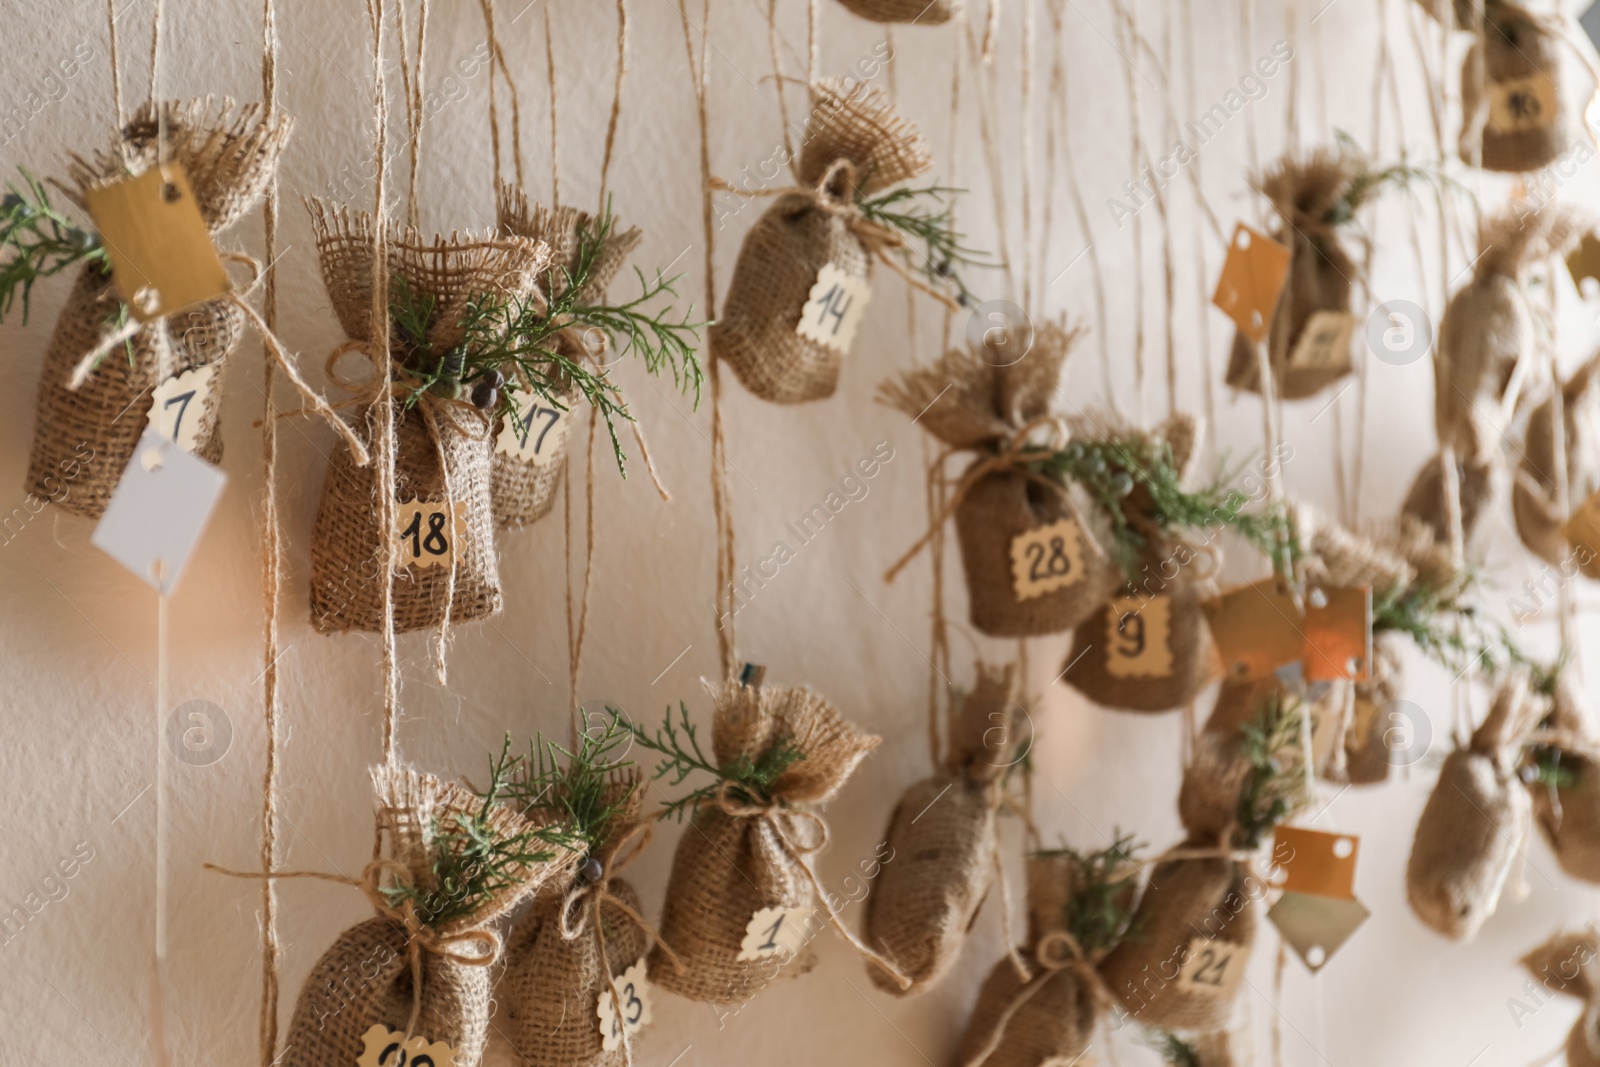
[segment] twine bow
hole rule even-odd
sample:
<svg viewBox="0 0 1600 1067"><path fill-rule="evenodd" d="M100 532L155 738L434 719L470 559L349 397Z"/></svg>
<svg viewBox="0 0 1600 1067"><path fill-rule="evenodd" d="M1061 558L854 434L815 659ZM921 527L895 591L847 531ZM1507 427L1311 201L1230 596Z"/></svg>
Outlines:
<svg viewBox="0 0 1600 1067"><path fill-rule="evenodd" d="M463 966L488 967L498 960L502 946L499 936L488 928L471 928L451 933L434 930L417 917L414 899L404 899L398 907L391 904L385 892L385 878L390 886L412 887L414 879L410 869L397 861L377 859L368 863L359 878L316 871L284 871L254 872L233 870L205 862L203 869L235 878L260 879L309 878L359 888L379 915L400 925L406 933L406 958L412 977L412 1008L402 1041L410 1040L420 1016L423 982L422 952L426 952ZM461 949L470 944L480 945L481 951L464 953Z"/></svg>
<svg viewBox="0 0 1600 1067"><path fill-rule="evenodd" d="M862 245L867 254L877 259L915 288L931 296L953 311L961 305L946 294L915 277L890 252L905 248L905 238L893 228L868 218L851 195L856 187L856 166L846 158L833 161L814 186L799 185L757 190L743 189L722 178L712 177L708 183L709 190L727 192L747 198L783 196L793 194L807 197L820 210L841 220Z"/></svg>
<svg viewBox="0 0 1600 1067"><path fill-rule="evenodd" d="M913 982L889 960L862 942L843 922L806 858L825 847L829 836L827 823L815 812L784 807L776 803L765 803L752 800L733 781L725 779L719 786L714 797L717 807L729 817L758 819L770 828L779 843L805 875L834 928L863 958L883 970L903 989L909 989ZM785 825L787 821L806 821L815 829L817 838L814 843L807 844L796 840Z"/></svg>
<svg viewBox="0 0 1600 1067"><path fill-rule="evenodd" d="M1085 542L1096 556L1103 557L1106 553L1092 533L1075 502L1062 484L1026 468L1036 457L1028 454L1029 437L1041 426L1052 429L1052 445L1057 450L1064 448L1070 439L1070 430L1060 416L1045 415L1031 420L1018 429L1000 451L982 458L964 473L925 533L885 572L884 581L893 582L897 575L937 535L943 524L953 516L967 495L982 478L996 473L1019 471L1030 481L1045 487L1058 494L1079 528ZM945 460L958 449L951 448L942 453L929 468L930 483L938 478Z"/></svg>
<svg viewBox="0 0 1600 1067"><path fill-rule="evenodd" d="M612 877L636 858L648 844L654 828L648 823L637 823L613 847L609 858L603 861L600 877L592 882L579 880L569 889L559 912L559 928L564 940L573 941L583 935L586 926L592 927L599 951L599 959L615 1011L620 1014L623 1002L611 972L603 920L603 908L610 906L623 913L643 932L651 943L660 947L677 973L683 973L684 965L676 953L661 937L659 931L625 900L610 891L609 884ZM631 1067L633 1061L631 1038L627 1026L621 1025L624 1064Z"/></svg>
<svg viewBox="0 0 1600 1067"><path fill-rule="evenodd" d="M265 352L276 362L310 408L325 419L345 441L359 466L366 466L371 460L366 447L323 397L310 387L298 371L294 360L262 317L245 299L261 283L263 272L260 264L251 256L236 251L221 255L223 260L245 266L251 273L251 281L243 291L231 290L219 298L240 311L262 341ZM76 364L68 379L67 389L74 392L79 389L107 355L117 346L129 340L147 326L165 327L166 318L147 323L132 319L104 337ZM171 378L170 349L163 345L157 369L157 382Z"/></svg>

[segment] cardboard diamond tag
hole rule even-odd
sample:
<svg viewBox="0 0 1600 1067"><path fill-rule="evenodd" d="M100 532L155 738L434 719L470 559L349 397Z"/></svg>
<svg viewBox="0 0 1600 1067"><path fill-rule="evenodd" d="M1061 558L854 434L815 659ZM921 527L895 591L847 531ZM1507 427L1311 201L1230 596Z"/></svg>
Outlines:
<svg viewBox="0 0 1600 1067"><path fill-rule="evenodd" d="M1268 913L1268 918L1312 973L1318 972L1371 914L1357 899L1344 900L1296 892L1286 892Z"/></svg>
<svg viewBox="0 0 1600 1067"><path fill-rule="evenodd" d="M136 319L146 323L226 293L232 288L181 165L170 161L133 177L109 182L86 191L85 202L111 263L114 288Z"/></svg>
<svg viewBox="0 0 1600 1067"><path fill-rule="evenodd" d="M221 470L182 449L178 444L149 429L145 430L90 541L165 596L173 591L227 481Z"/></svg>
<svg viewBox="0 0 1600 1067"><path fill-rule="evenodd" d="M1257 344L1265 339L1278 299L1287 277L1291 253L1289 248L1241 222L1236 228L1213 299L1214 303L1230 317L1244 334Z"/></svg>

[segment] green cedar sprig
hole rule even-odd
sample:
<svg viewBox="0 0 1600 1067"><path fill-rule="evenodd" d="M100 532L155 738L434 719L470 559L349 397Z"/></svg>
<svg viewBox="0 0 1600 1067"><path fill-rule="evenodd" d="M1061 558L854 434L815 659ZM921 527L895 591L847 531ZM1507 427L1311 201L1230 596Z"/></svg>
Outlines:
<svg viewBox="0 0 1600 1067"><path fill-rule="evenodd" d="M1303 760L1299 753L1303 726L1301 701L1275 691L1265 699L1255 719L1243 725L1240 755L1250 766L1241 789L1235 814L1242 838L1235 843L1247 849L1256 848L1267 833L1308 801Z"/></svg>
<svg viewBox="0 0 1600 1067"><path fill-rule="evenodd" d="M1196 1047L1178 1035L1170 1032L1151 1030L1146 1030L1146 1037L1150 1046L1156 1050L1170 1067L1200 1067L1199 1053Z"/></svg>
<svg viewBox="0 0 1600 1067"><path fill-rule="evenodd" d="M508 736L498 759L491 756L489 786L480 794L481 804L475 814L453 813L450 823L434 821L436 855L433 864L434 885L430 887L397 884L381 887L381 892L392 908L411 900L421 923L431 927L472 915L498 894L520 882L519 869L555 858L549 847L557 836L547 826L507 836L493 826L489 816L495 805L505 800L505 789L513 774L519 757L509 756L510 740Z"/></svg>
<svg viewBox="0 0 1600 1067"><path fill-rule="evenodd" d="M1509 669L1519 667L1533 670L1537 665L1523 652L1503 625L1480 614L1466 596L1478 583L1476 572L1470 571L1456 589L1442 593L1422 585L1402 586L1374 594L1373 631L1375 636L1388 632L1405 634L1422 653L1458 675L1476 668L1485 678L1494 679Z"/></svg>
<svg viewBox="0 0 1600 1067"><path fill-rule="evenodd" d="M523 810L542 809L557 816L559 832L553 833L550 842L587 856L609 838L615 818L627 809L638 784L619 792L613 772L634 763L619 760L617 749L632 737L620 720L620 713L608 707L609 719L583 732L575 753L541 736L530 740L527 755L515 758L505 789L507 800L516 802Z"/></svg>
<svg viewBox="0 0 1600 1067"><path fill-rule="evenodd" d="M792 738L782 737L770 744L753 759L744 754L728 764L715 764L700 748L686 705L680 702L677 724L669 707L662 727L652 735L636 724L628 724L638 745L662 756L653 775L658 781L671 775L670 787L680 786L694 773L712 775L714 781L681 797L663 802L661 818L674 817L681 822L686 814L692 815L701 804L713 800L724 782L732 782L736 796L752 803L765 804L772 802L772 787L785 771L805 758L804 752L795 745Z"/></svg>
<svg viewBox="0 0 1600 1067"><path fill-rule="evenodd" d="M6 196L0 202L0 322L8 314L19 291L22 299L22 320L27 323L32 285L39 279L55 275L80 262L96 262L109 272L109 261L97 234L78 226L54 208L43 184L24 169L18 168L26 185L23 191L8 183Z"/></svg>
<svg viewBox="0 0 1600 1067"><path fill-rule="evenodd" d="M1137 506L1145 519L1164 529L1212 530L1222 526L1233 530L1270 557L1280 573L1289 573L1302 552L1285 508L1275 503L1250 512L1244 509L1252 502L1250 495L1228 485L1234 475L1223 469L1213 484L1194 491L1184 488L1168 443L1133 435L1121 438L1072 440L1061 450L1042 454L1034 465L1047 477L1078 482L1112 523L1112 556L1131 580L1137 576L1138 558L1147 538L1130 523L1129 510Z"/></svg>
<svg viewBox="0 0 1600 1067"><path fill-rule="evenodd" d="M1531 770L1531 778L1528 783L1530 787L1542 787L1548 789L1571 789L1576 787L1579 781L1577 768L1572 764L1564 761L1565 752L1557 746L1539 745L1529 749L1529 761L1527 765Z"/></svg>
<svg viewBox="0 0 1600 1067"><path fill-rule="evenodd" d="M1097 851L1083 852L1064 846L1058 849L1040 850L1034 854L1041 857L1066 857L1072 869L1070 876L1071 894L1065 906L1063 918L1066 930L1086 954L1110 948L1124 939L1138 934L1133 905L1132 883L1138 878L1137 853L1144 846L1133 837L1114 830L1112 844Z"/></svg>
<svg viewBox="0 0 1600 1067"><path fill-rule="evenodd" d="M473 294L463 305L460 345L448 352L432 352L427 338L434 321L435 302L431 296L413 293L401 277L391 290L391 316L413 353L410 369L419 379L405 402L409 405L427 390L455 399L468 386L494 375L525 380L544 401L561 411L567 409L561 398L572 387L604 418L619 468L626 475L625 460L615 421L632 421L632 415L605 367L597 369L563 353L555 335L571 327L603 332L619 354L636 353L653 376L668 368L679 391L693 390L697 407L704 375L694 349L704 322L692 320L692 306L678 319L671 306L655 313L644 309L664 294L675 298L678 276L667 277L658 272L652 281L635 267L642 294L624 303L592 303L585 298L615 224L609 208L594 226L579 225L572 262L549 274L539 294L525 297L496 293ZM521 415L513 390L499 391L497 414Z"/></svg>
<svg viewBox="0 0 1600 1067"><path fill-rule="evenodd" d="M935 286L947 285L956 288L958 303L969 307L976 301L956 269L956 265L991 266L985 252L962 245L964 235L954 229L952 195L965 191L935 185L919 189L899 187L875 197L859 196L855 205L867 220L900 231L921 247L921 263L910 246L900 249L908 268L924 275ZM928 205L928 199L941 206L935 211Z"/></svg>

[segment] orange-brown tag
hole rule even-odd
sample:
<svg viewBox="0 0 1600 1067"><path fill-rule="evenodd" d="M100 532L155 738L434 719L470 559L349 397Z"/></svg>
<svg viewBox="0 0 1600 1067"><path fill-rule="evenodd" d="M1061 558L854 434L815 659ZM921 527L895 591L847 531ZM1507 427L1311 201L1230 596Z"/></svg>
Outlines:
<svg viewBox="0 0 1600 1067"><path fill-rule="evenodd" d="M1346 900L1354 899L1354 876L1359 844L1359 839L1351 835L1325 832L1290 826L1278 826L1275 831L1273 862L1285 875L1280 888L1290 891Z"/></svg>
<svg viewBox="0 0 1600 1067"><path fill-rule="evenodd" d="M1203 605L1212 636L1228 679L1242 681L1265 679L1281 667L1300 658L1304 645L1302 612L1288 583L1283 577L1272 577L1233 590Z"/></svg>
<svg viewBox="0 0 1600 1067"><path fill-rule="evenodd" d="M1302 655L1305 679L1310 682L1346 679L1364 682L1369 676L1372 639L1372 615L1370 587L1314 589L1308 594L1303 628L1304 644Z"/></svg>
<svg viewBox="0 0 1600 1067"><path fill-rule="evenodd" d="M1287 276L1291 253L1288 247L1240 222L1236 228L1213 299L1214 303L1234 320L1241 332L1259 344L1267 335L1271 318Z"/></svg>
<svg viewBox="0 0 1600 1067"><path fill-rule="evenodd" d="M180 164L173 162L154 167L137 176L107 183L87 191L84 198L111 263L115 290L138 321L149 322L226 293L232 288Z"/></svg>
<svg viewBox="0 0 1600 1067"><path fill-rule="evenodd" d="M1600 492L1596 492L1575 510L1565 525L1563 532L1568 544L1577 549L1584 549L1592 555L1600 554Z"/></svg>

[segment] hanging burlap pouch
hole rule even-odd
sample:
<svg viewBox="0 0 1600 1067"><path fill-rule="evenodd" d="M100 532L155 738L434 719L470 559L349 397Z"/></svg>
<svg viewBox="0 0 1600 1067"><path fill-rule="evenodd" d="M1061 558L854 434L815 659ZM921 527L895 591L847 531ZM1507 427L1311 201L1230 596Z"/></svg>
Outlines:
<svg viewBox="0 0 1600 1067"><path fill-rule="evenodd" d="M447 894L434 873L443 831L454 831L458 820L477 814L483 802L466 789L405 767L374 767L379 829L386 839L389 858L371 863L361 883L380 915L345 930L312 969L298 998L280 1062L283 1067L316 1067L356 1063L364 1050L363 1035L375 1025L450 1045L458 1067L478 1067L487 1040L491 1011L491 967L500 955L500 941L489 925L545 882L570 867L571 857L511 864L504 877L466 913L430 926L422 921L411 901L397 907L389 904L379 888L407 884L438 894ZM488 815L491 831L508 837L536 828L536 824L502 805Z"/></svg>
<svg viewBox="0 0 1600 1067"><path fill-rule="evenodd" d="M1497 458L1481 460L1463 459L1458 457L1458 496L1464 540L1470 544L1505 479L1503 466ZM1436 454L1417 474L1402 505L1402 513L1425 524L1435 539L1447 544L1450 540L1447 500L1441 479L1442 457Z"/></svg>
<svg viewBox="0 0 1600 1067"><path fill-rule="evenodd" d="M1035 458L1033 435L1049 431L1055 448L1064 446L1065 423L1048 415L1065 361L1080 334L1060 324L1047 322L986 333L983 345L948 350L937 362L881 383L878 400L906 414L947 446L946 456L964 450L976 454L953 489L945 490L945 515L888 571L889 580L941 531L945 516L954 514L973 626L990 636L1038 636L1070 630L1113 595L1124 578L1100 546L1104 527L1089 528L1064 483L1027 465ZM942 460L929 475L937 478Z"/></svg>
<svg viewBox="0 0 1600 1067"><path fill-rule="evenodd" d="M1561 386L1565 440L1558 441L1554 432L1554 397L1545 400L1532 411L1525 430L1512 492L1513 513L1519 538L1530 551L1552 565L1561 566L1573 552L1562 532L1568 517L1559 506L1557 479L1559 471L1557 444L1564 444L1569 508L1575 510L1600 489L1600 387L1600 356L1592 357Z"/></svg>
<svg viewBox="0 0 1600 1067"><path fill-rule="evenodd" d="M357 430L366 441L375 439L378 402L395 404L396 448L394 477L400 558L394 584L394 628L399 633L487 617L501 610L501 590L493 532L491 418L470 404L424 392L411 397L403 369L412 352L403 332L391 323L391 356L397 367L394 399L374 398ZM311 619L321 632L380 631L383 540L376 497L376 466L361 466L348 449L339 448L330 461L313 530L311 553ZM427 345L432 352L447 352L461 342L459 322L468 299L500 292L512 299L528 299L548 261L548 246L528 239L459 235L427 243L413 230L395 231L387 244L390 275L418 300L434 300ZM326 289L347 335L360 339L371 335L371 218L314 200L309 202Z"/></svg>
<svg viewBox="0 0 1600 1067"><path fill-rule="evenodd" d="M1374 654L1368 680L1356 683L1353 706L1344 739L1344 781L1354 785L1376 784L1386 781L1397 758L1390 749L1394 724L1391 720L1392 706L1399 697L1403 681L1403 665L1398 638L1383 636L1374 639Z"/></svg>
<svg viewBox="0 0 1600 1067"><path fill-rule="evenodd" d="M869 962L869 976L879 988L899 996L923 992L934 985L950 970L995 878L997 855L996 813L1000 802L1000 778L1018 757L1014 750L1021 737L1018 681L1014 665L993 669L979 662L975 684L954 715L949 755L941 772L912 786L902 797L883 836L894 858L883 865L868 901L863 939L913 982L903 990L896 978Z"/></svg>
<svg viewBox="0 0 1600 1067"><path fill-rule="evenodd" d="M528 396L524 402L534 406L526 427L508 412L495 427L492 484L495 520L500 527L528 525L546 516L553 506L566 464L572 420L583 397L576 390L567 389L552 397ZM501 234L543 242L552 249L549 284L555 295L565 293L567 273L573 268L578 250L580 228L592 233L599 221L571 206L551 208L531 203L521 189L500 181L497 185L497 225ZM608 233L579 297L587 304L599 299L643 237L639 228ZM576 360L587 356L582 340L571 331L562 331L553 341L563 355ZM528 432L535 435L531 454L524 445Z"/></svg>
<svg viewBox="0 0 1600 1067"><path fill-rule="evenodd" d="M1366 162L1354 153L1324 149L1302 158L1287 157L1256 182L1256 188L1267 197L1282 221L1272 237L1291 248L1290 270L1271 319L1268 336L1269 360L1277 392L1283 399L1294 400L1312 396L1350 373L1352 324L1351 294L1359 269L1343 247L1338 226L1346 220L1335 213L1351 192L1352 183L1366 171ZM1236 331L1225 380L1232 388L1261 393L1260 366L1256 342Z"/></svg>
<svg viewBox="0 0 1600 1067"><path fill-rule="evenodd" d="M1138 578L1078 626L1064 664L1063 679L1090 700L1107 709L1144 712L1165 712L1191 703L1218 671L1202 604L1214 594L1205 556L1180 538L1151 530L1138 557Z"/></svg>
<svg viewBox="0 0 1600 1067"><path fill-rule="evenodd" d="M1544 990L1577 998L1585 1007L1569 1035L1565 1051L1569 1067L1600 1067L1600 946L1593 929L1558 934L1522 958L1521 964Z"/></svg>
<svg viewBox="0 0 1600 1067"><path fill-rule="evenodd" d="M1287 698L1287 691L1276 677L1255 681L1223 680L1211 713L1194 742L1192 755L1183 775L1178 798L1179 816L1186 831L1193 837L1206 836L1217 839L1239 820L1240 793L1251 768L1241 754L1242 729L1256 720L1267 700Z"/></svg>
<svg viewBox="0 0 1600 1067"><path fill-rule="evenodd" d="M1014 957L999 960L984 983L956 1056L957 1067L1040 1067L1045 1064L1076 1062L1086 1052L1102 1007L1103 990L1090 960L1085 959L1066 929L1068 906L1072 894L1073 870L1067 857L1050 854L1029 855L1027 863L1029 917L1028 946Z"/></svg>
<svg viewBox="0 0 1600 1067"><path fill-rule="evenodd" d="M661 934L683 967L676 969L659 945L650 957L652 983L695 1001L742 1004L778 977L806 974L817 962L809 932L828 920L849 936L820 890L808 858L826 843L826 825L810 807L830 800L880 738L861 732L816 693L802 688L762 687L757 677L748 685L733 677L719 689L712 730L713 753L719 767L754 765L777 746L793 746L802 755L776 778L767 797L754 796L727 778L711 802L698 805L675 853L664 904ZM759 934L770 926L777 927L764 942ZM797 925L808 930L796 944Z"/></svg>
<svg viewBox="0 0 1600 1067"><path fill-rule="evenodd" d="M1407 896L1417 917L1439 933L1456 940L1470 940L1494 910L1525 837L1532 805L1517 776L1521 735L1538 716L1525 679L1516 677L1500 684L1485 722L1473 733L1469 747L1455 750L1448 756L1418 822L1407 868Z"/></svg>
<svg viewBox="0 0 1600 1067"><path fill-rule="evenodd" d="M519 1063L528 1067L621 1067L630 1060L621 1023L636 1019L644 1008L623 982L624 971L645 959L654 941L652 929L644 922L637 892L615 873L634 859L648 841L649 825L640 822L641 793L638 769L612 771L606 792L620 808L610 819L606 838L568 880L547 886L517 926L506 951L506 964L497 987L497 998L505 1007L508 1019L507 1036ZM614 997L609 1043L599 1020L599 1005L603 997ZM622 1003L622 1020L616 1020L616 1003Z"/></svg>
<svg viewBox="0 0 1600 1067"><path fill-rule="evenodd" d="M1497 1L1486 5L1482 41L1473 43L1462 68L1462 108L1466 117L1458 149L1463 161L1497 172L1526 173L1546 167L1568 150L1572 137L1570 111L1562 91L1562 42L1559 25L1512 4ZM1482 122L1481 161L1475 159L1472 133ZM1480 46L1483 70L1481 84L1478 78ZM1479 113L1486 106L1486 116Z"/></svg>
<svg viewBox="0 0 1600 1067"><path fill-rule="evenodd" d="M87 519L102 515L148 423L155 388L178 375L211 367L202 398L186 403L177 430L197 455L215 464L221 461L220 415L223 363L236 346L244 325L244 311L228 299L213 300L141 326L126 343L115 346L75 389L69 385L81 360L120 326L123 309L108 272L94 262L83 267L57 321L41 372L27 485L30 492ZM163 158L181 164L207 227L215 238L255 206L272 177L294 121L283 113L270 116L259 106L199 100L161 103L159 129L156 109L147 103L124 128L116 146L89 159L74 156L68 193L80 207L88 189L155 166L158 141Z"/></svg>
<svg viewBox="0 0 1600 1067"><path fill-rule="evenodd" d="M833 395L850 338L839 334L849 301L867 300L871 258L899 244L895 233L863 217L856 200L919 176L931 166L931 153L920 132L895 113L879 89L829 79L816 86L796 172L802 188L780 194L744 238L721 315L708 332L713 358L725 360L747 391L775 403L801 403ZM835 284L843 289L827 307L811 304L814 294L820 301Z"/></svg>
<svg viewBox="0 0 1600 1067"><path fill-rule="evenodd" d="M1600 883L1600 766L1596 762L1597 747L1575 682L1564 672L1557 678L1549 717L1542 731L1552 736L1534 752L1553 758L1554 768L1561 778L1556 782L1534 780L1527 783L1535 821L1563 869L1572 876L1592 883Z"/></svg>
<svg viewBox="0 0 1600 1067"><path fill-rule="evenodd" d="M844 7L859 17L873 22L889 24L939 25L947 22L961 11L959 0L839 0Z"/></svg>
<svg viewBox="0 0 1600 1067"><path fill-rule="evenodd" d="M1175 850L1176 856L1155 865L1135 914L1133 932L1099 963L1099 971L1112 995L1134 1022L1157 1029L1211 1031L1225 1027L1256 936L1256 895L1261 887L1243 865L1221 853L1216 838L1190 838ZM1187 852L1204 854L1191 858L1182 857Z"/></svg>

